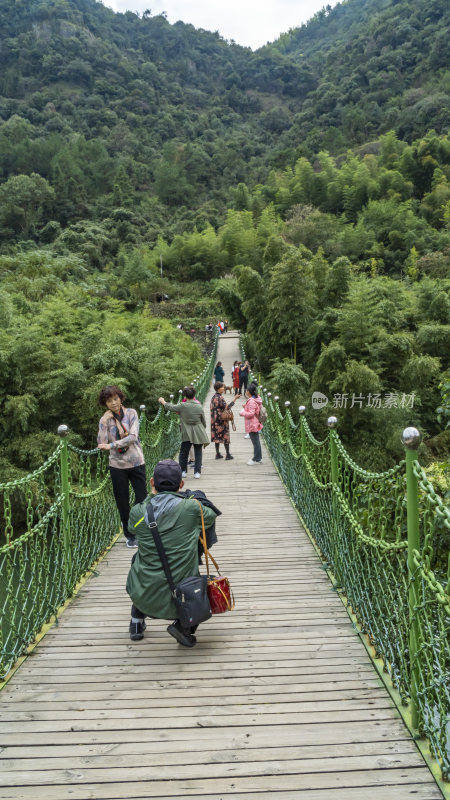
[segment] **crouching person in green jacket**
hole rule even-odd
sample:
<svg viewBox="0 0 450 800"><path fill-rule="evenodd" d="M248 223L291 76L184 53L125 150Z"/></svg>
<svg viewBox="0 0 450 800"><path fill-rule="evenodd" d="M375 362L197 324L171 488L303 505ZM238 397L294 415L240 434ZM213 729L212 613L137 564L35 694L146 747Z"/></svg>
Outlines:
<svg viewBox="0 0 450 800"><path fill-rule="evenodd" d="M146 616L158 619L173 619L177 614L169 585L166 578L147 519L146 506L151 502L163 546L165 550L175 585L184 578L198 575L198 540L201 533L201 511L198 502L191 498L186 498L177 494L184 484L180 464L170 459L157 463L151 481L151 495L131 509L128 528L138 539L138 551L133 560L127 579L126 589L132 601L131 618L129 629L131 640L138 641L143 639ZM166 629L182 646L193 647L197 641L193 629L185 630L181 627L179 620L175 619ZM202 507L206 529L214 522L216 515L210 508Z"/></svg>

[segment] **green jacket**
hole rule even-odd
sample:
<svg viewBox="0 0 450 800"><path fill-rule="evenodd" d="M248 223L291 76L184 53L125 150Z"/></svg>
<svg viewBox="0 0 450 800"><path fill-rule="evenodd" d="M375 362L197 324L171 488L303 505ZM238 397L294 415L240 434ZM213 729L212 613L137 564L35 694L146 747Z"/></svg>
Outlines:
<svg viewBox="0 0 450 800"><path fill-rule="evenodd" d="M180 416L181 430L182 441L189 441L193 444L209 444L209 438L206 429L206 422L203 410L201 404L193 400L188 400L184 403L174 404L166 403L165 408L176 413Z"/></svg>
<svg viewBox="0 0 450 800"><path fill-rule="evenodd" d="M181 498L174 492L162 492L146 498L145 502L135 505L131 510L128 526L128 531L138 537L138 552L127 577L126 589L134 605L147 616L162 619L176 619L176 611L169 586L158 555L151 531L145 520L146 505L151 501L160 536L167 556L175 585L184 578L199 574L198 565L198 540L201 533L201 516L199 504L192 498ZM216 517L215 512L206 507L202 507L206 529L212 524Z"/></svg>

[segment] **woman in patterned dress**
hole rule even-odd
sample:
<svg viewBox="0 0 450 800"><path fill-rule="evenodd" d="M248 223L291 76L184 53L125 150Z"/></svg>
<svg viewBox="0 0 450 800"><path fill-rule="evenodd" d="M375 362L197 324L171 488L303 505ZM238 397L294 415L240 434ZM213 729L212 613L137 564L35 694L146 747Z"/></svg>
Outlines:
<svg viewBox="0 0 450 800"><path fill-rule="evenodd" d="M215 444L216 454L216 459L220 459L224 457L219 450L221 442L224 444L226 452L226 460L232 460L233 456L229 453L230 442L229 421L222 421L222 412L226 409L231 409L235 402L233 401L227 405L223 395L225 387L223 382L217 380L214 384L215 393L212 398L210 406L211 416L211 441Z"/></svg>

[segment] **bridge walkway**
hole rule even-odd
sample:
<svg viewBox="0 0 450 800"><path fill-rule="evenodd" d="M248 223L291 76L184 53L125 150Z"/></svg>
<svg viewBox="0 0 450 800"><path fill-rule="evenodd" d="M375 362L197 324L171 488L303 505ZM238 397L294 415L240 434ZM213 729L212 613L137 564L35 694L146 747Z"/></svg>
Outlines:
<svg viewBox="0 0 450 800"><path fill-rule="evenodd" d="M214 617L199 629L198 646L186 651L166 634L166 622L150 621L143 642L131 643L128 634L130 604L124 587L131 554L119 540L62 616L12 678L0 695L0 798L19 800L122 800L189 797L193 800L318 800L332 796L336 800L421 800L443 797L376 672L292 507L265 449L261 466L247 467L252 445L243 435L243 420L237 416L237 431L232 437L233 461L215 461L213 447L206 448L202 481L187 480L188 487L202 487L223 512L218 523L219 543L213 548L223 573L230 576L237 600L235 612ZM219 356L229 378L233 360L239 357L238 339L232 333L220 339Z"/></svg>

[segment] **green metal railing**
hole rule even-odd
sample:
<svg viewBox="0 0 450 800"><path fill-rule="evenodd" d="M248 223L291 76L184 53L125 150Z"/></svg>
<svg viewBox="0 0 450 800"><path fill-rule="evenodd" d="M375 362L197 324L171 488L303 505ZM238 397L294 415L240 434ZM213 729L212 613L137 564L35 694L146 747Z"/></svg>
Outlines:
<svg viewBox="0 0 450 800"><path fill-rule="evenodd" d="M62 424L58 430L62 440L50 458L37 470L21 479L0 484L0 519L4 522L0 550L0 679L4 678L42 628L73 593L78 582L111 544L119 531L119 518L113 496L106 452L97 449L82 450L71 445L67 440L68 427ZM148 474L152 473L157 460L175 455L180 445L180 429L176 417L160 408L153 421L146 418L145 407L141 405L140 432ZM194 380L200 402L204 400L211 382L217 349L217 335L211 353L203 372Z"/></svg>
<svg viewBox="0 0 450 800"><path fill-rule="evenodd" d="M402 432L407 459L384 473L368 472L357 465L346 451L335 430L337 418L329 417L327 434L321 442L313 436L301 406L298 425L294 421L287 401L283 414L276 398L264 386L260 391L269 416L262 433L268 449L292 500L357 621L368 638L404 705L409 707L411 727L428 740L432 756L438 761L443 779L450 779L450 557L447 566L437 559L436 548L439 543L440 559L450 540L450 511L435 492L417 460L418 432L412 427Z"/></svg>

